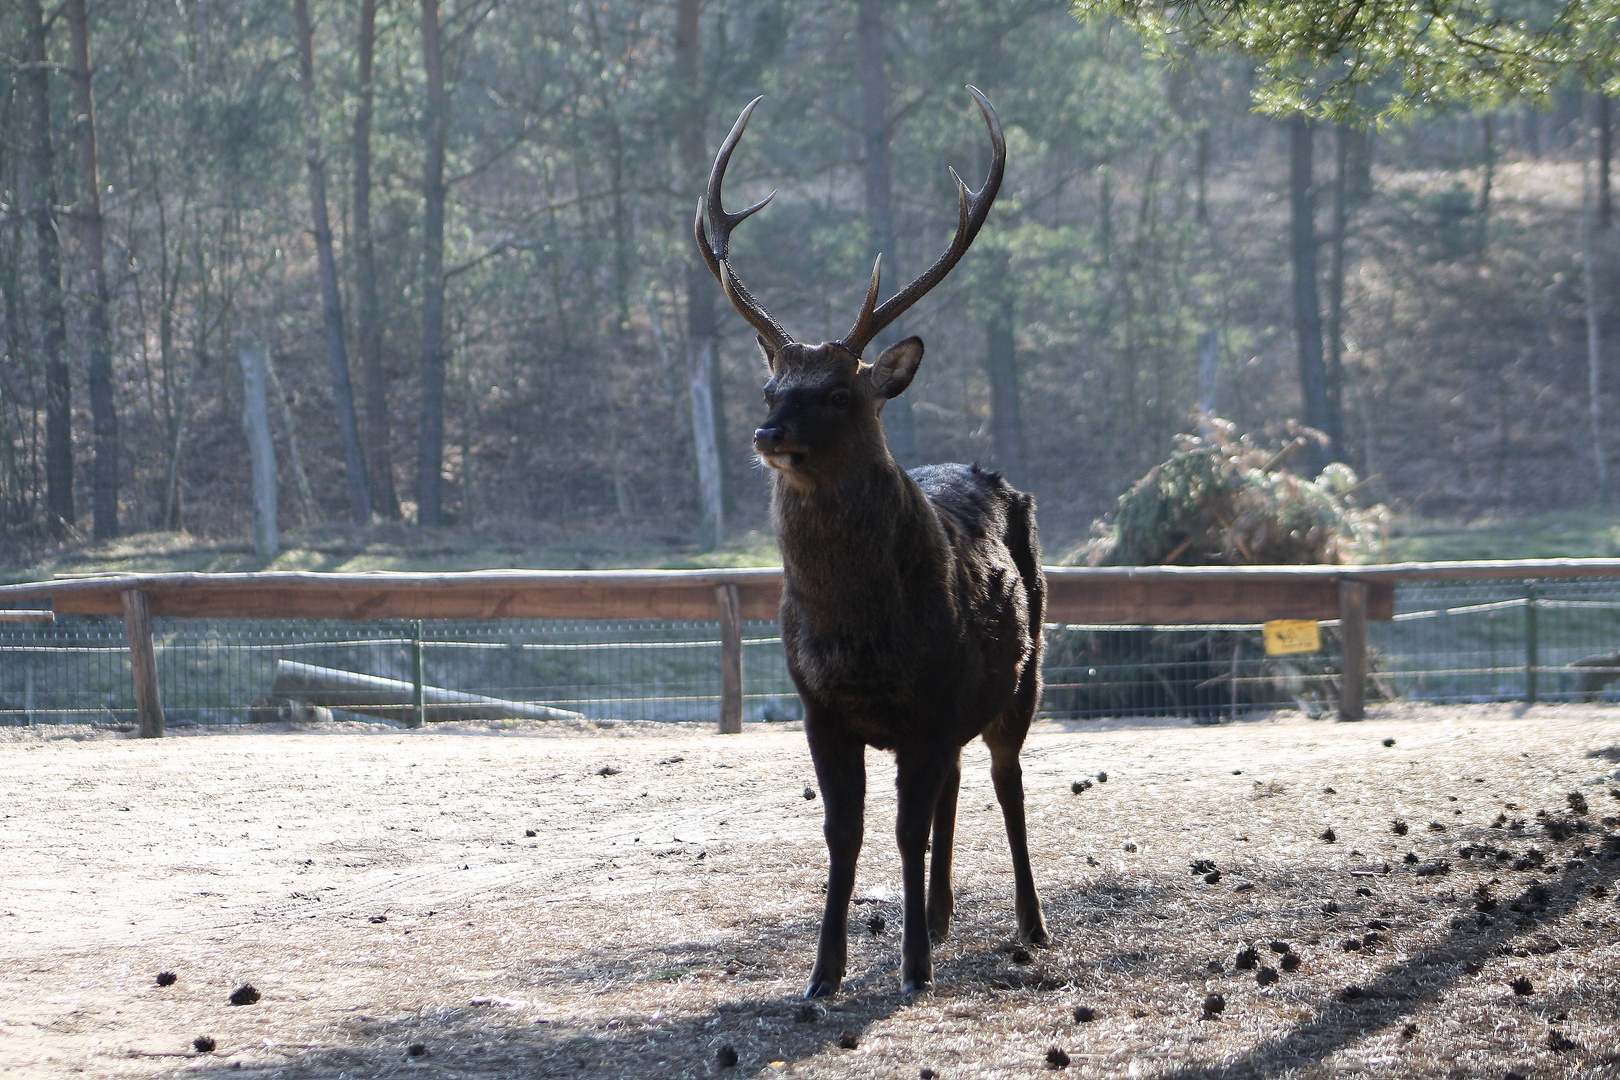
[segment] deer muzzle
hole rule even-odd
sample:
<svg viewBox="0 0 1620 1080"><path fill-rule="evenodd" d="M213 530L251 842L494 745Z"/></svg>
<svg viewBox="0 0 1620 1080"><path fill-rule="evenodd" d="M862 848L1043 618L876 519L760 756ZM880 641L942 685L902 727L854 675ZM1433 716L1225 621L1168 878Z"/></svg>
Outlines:
<svg viewBox="0 0 1620 1080"><path fill-rule="evenodd" d="M784 427L770 426L756 429L754 436L754 447L759 460L769 468L775 470L787 470L803 464L805 455L802 447L783 445L789 440Z"/></svg>

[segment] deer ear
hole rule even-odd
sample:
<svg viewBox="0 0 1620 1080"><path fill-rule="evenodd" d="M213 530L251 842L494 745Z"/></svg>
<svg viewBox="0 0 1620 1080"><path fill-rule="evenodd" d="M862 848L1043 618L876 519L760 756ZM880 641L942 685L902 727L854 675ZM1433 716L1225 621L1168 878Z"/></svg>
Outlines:
<svg viewBox="0 0 1620 1080"><path fill-rule="evenodd" d="M766 341L761 335L756 335L756 341L762 351L765 363L769 371L775 375L775 355Z"/></svg>
<svg viewBox="0 0 1620 1080"><path fill-rule="evenodd" d="M911 384L923 356L924 348L922 340L914 336L905 339L887 348L872 366L870 376L875 391L881 399L891 399L900 395Z"/></svg>

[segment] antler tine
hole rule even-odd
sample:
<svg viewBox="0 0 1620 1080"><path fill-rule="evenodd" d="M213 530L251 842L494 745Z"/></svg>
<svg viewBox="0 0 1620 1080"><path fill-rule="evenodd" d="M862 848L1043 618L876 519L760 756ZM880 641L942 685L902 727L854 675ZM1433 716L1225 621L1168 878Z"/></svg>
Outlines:
<svg viewBox="0 0 1620 1080"><path fill-rule="evenodd" d="M871 308L877 293L876 268L873 283L855 325L841 343L858 356L873 338L945 278L967 251L985 221L999 191L1006 161L1006 145L999 119L986 97L973 85L968 88L978 105L988 127L993 149L993 158L986 180L978 192L971 192L953 169L949 170L959 189L959 219L956 233L947 251L921 275L876 309Z"/></svg>
<svg viewBox="0 0 1620 1080"><path fill-rule="evenodd" d="M875 259L872 275L867 292L853 328L843 339L847 348L852 341L861 341L861 349L876 335L878 329L869 329L880 288L882 255L880 252ZM856 355L859 355L860 349L856 349Z"/></svg>
<svg viewBox="0 0 1620 1080"><path fill-rule="evenodd" d="M722 184L729 161L755 108L764 99L762 94L747 105L721 145L710 173L705 196L700 202L694 226L694 237L705 262L738 312L754 327L774 350L794 340L748 291L729 263L729 240L732 229L739 223L765 207L774 197L774 191L763 200L735 214L725 213L722 202Z"/></svg>

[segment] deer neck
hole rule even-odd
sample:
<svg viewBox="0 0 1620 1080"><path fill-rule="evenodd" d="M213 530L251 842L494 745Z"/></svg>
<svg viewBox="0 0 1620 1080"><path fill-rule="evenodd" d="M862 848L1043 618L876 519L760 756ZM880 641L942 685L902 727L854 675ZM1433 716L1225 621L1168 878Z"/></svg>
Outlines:
<svg viewBox="0 0 1620 1080"><path fill-rule="evenodd" d="M869 605L902 589L904 577L930 562L929 551L946 546L940 527L922 491L884 448L882 453L848 465L813 486L791 484L778 477L773 478L772 519L789 589L812 608L870 611Z"/></svg>

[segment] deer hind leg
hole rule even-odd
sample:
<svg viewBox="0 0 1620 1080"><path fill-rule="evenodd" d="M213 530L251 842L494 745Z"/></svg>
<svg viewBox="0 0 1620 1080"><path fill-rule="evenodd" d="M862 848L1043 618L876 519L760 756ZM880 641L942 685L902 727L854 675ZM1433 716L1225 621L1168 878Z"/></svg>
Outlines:
<svg viewBox="0 0 1620 1080"><path fill-rule="evenodd" d="M1024 794L1019 754L1029 723L1030 712L1019 716L1021 701L1011 707L983 734L992 756L992 778L1007 832L1015 879L1015 908L1020 939L1033 944L1044 945L1050 940L1030 866L1024 808Z"/></svg>
<svg viewBox="0 0 1620 1080"><path fill-rule="evenodd" d="M806 727L824 808L824 832L830 860L824 912L820 931L817 958L805 996L812 999L837 993L846 970L847 956L848 912L864 830L865 764L863 743L816 722L812 713Z"/></svg>
<svg viewBox="0 0 1620 1080"><path fill-rule="evenodd" d="M924 890L928 839L952 751L927 746L910 753L903 749L897 755L897 838L901 856L904 907L902 943L902 994L908 997L932 989L933 974L928 926L928 908Z"/></svg>
<svg viewBox="0 0 1620 1080"><path fill-rule="evenodd" d="M934 811L932 831L932 856L929 879L928 910L928 925L930 940L935 943L947 940L954 907L954 894L952 884L952 866L960 777L960 750L948 763Z"/></svg>

